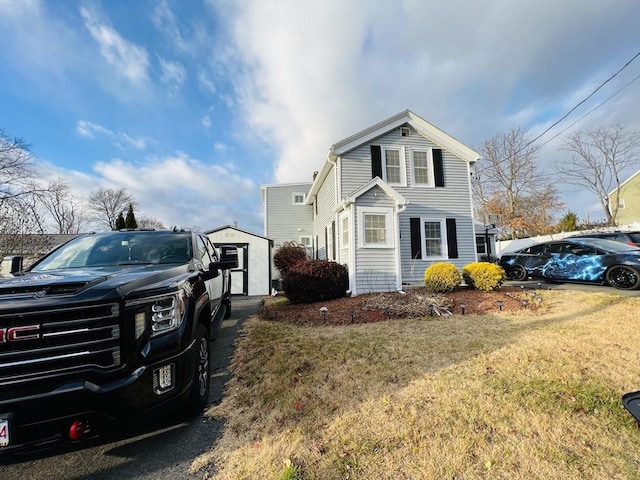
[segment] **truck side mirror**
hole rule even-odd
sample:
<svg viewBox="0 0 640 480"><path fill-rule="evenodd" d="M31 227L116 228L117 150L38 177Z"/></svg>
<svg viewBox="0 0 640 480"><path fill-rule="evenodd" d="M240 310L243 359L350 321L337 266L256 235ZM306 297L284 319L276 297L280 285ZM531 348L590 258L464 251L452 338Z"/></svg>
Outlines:
<svg viewBox="0 0 640 480"><path fill-rule="evenodd" d="M2 261L0 267L0 272L7 272L11 274L17 274L22 271L23 263L23 256L6 256Z"/></svg>

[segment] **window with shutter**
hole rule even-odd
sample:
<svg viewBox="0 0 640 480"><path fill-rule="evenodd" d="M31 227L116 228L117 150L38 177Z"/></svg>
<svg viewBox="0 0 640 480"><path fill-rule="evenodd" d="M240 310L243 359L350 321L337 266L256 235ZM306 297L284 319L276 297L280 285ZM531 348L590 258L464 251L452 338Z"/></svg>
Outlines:
<svg viewBox="0 0 640 480"><path fill-rule="evenodd" d="M436 260L443 260L449 258L458 258L457 236L455 219L412 217L410 220L410 231L411 253L412 259L435 261Z"/></svg>

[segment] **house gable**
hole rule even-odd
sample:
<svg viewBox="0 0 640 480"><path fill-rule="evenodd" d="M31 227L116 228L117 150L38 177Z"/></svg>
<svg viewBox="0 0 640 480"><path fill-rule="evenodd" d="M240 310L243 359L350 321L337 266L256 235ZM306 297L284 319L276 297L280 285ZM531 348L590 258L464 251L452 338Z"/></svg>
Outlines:
<svg viewBox="0 0 640 480"><path fill-rule="evenodd" d="M339 209L342 209L352 203L356 203L357 199L364 194L377 187L379 189L388 197L394 201L396 206L405 206L408 202L404 197L391 187L379 177L376 177L371 180L350 194L346 196L342 203L340 204Z"/></svg>
<svg viewBox="0 0 640 480"><path fill-rule="evenodd" d="M379 144L378 140L390 132L401 129L405 132L403 127L408 126L406 131L410 134L418 134L431 143L439 152L433 160L436 186L444 186L444 176L442 166L444 154L443 150L470 165L476 162L480 158L479 154L454 138L409 110L400 113L351 136L332 145L324 163L314 181L306 201L312 203L327 175L343 156L367 144ZM378 176L383 177L376 164L376 153L371 152L372 166L372 177Z"/></svg>

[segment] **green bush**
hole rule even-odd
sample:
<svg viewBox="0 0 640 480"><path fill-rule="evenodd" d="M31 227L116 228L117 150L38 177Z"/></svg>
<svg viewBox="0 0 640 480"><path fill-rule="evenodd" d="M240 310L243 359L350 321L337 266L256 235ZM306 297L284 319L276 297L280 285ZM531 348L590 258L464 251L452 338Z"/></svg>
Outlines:
<svg viewBox="0 0 640 480"><path fill-rule="evenodd" d="M302 261L307 261L307 253L304 247L294 242L286 242L278 248L274 255L274 264L283 277L286 276L287 272L296 264Z"/></svg>
<svg viewBox="0 0 640 480"><path fill-rule="evenodd" d="M303 262L299 262L292 266L284 277L283 282L284 293L291 303L311 303L343 297L348 289L348 275L346 267L335 262L324 260L307 260Z"/></svg>
<svg viewBox="0 0 640 480"><path fill-rule="evenodd" d="M430 291L442 293L451 291L461 284L462 280L461 274L456 266L450 263L440 262L432 265L425 270L424 277L424 284Z"/></svg>
<svg viewBox="0 0 640 480"><path fill-rule="evenodd" d="M486 291L495 290L499 289L506 279L506 274L503 268L497 264L486 262L475 262L467 265L463 268L462 276L466 284L474 289Z"/></svg>

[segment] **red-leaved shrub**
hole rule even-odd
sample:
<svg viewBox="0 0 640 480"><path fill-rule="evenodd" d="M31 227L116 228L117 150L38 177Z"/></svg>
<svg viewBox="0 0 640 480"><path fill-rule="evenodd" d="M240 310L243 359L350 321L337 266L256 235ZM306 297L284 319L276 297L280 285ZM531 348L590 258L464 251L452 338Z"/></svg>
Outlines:
<svg viewBox="0 0 640 480"><path fill-rule="evenodd" d="M348 289L348 275L346 267L335 262L324 260L309 260L294 264L284 277L283 285L284 293L291 303L311 303L343 297Z"/></svg>
<svg viewBox="0 0 640 480"><path fill-rule="evenodd" d="M284 242L277 250L274 255L274 264L283 277L287 275L288 271L296 264L302 261L307 261L307 254L305 248L293 242Z"/></svg>

